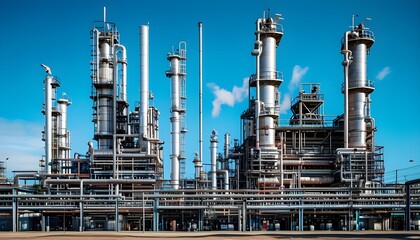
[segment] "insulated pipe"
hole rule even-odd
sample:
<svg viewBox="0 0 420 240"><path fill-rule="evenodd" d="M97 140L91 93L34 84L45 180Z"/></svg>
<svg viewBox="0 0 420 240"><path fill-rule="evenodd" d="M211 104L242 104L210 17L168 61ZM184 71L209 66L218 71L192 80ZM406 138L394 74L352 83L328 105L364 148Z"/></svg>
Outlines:
<svg viewBox="0 0 420 240"><path fill-rule="evenodd" d="M218 144L217 134L215 130L213 130L211 135L210 138L210 151L211 167L212 185L212 190L216 190L217 188L217 168L216 170L217 164L217 142Z"/></svg>
<svg viewBox="0 0 420 240"><path fill-rule="evenodd" d="M149 103L148 104L149 81L149 25L141 25L140 28L140 111L140 136L141 140L147 137L147 115Z"/></svg>
<svg viewBox="0 0 420 240"><path fill-rule="evenodd" d="M256 35L255 48L252 54L257 56L256 57L256 99L254 100L255 108L255 121L254 119L256 126L256 140L255 149L259 151L260 137L259 139L260 125L259 121L260 113L260 81L259 83L260 75L260 58L262 49L261 45L262 45L260 38L260 27L262 23L262 19L258 19L256 25ZM260 156L259 154L258 157Z"/></svg>
<svg viewBox="0 0 420 240"><path fill-rule="evenodd" d="M115 44L114 47L114 72L118 72L117 64L120 63L122 64L122 73L121 92L121 96L120 96L122 101L126 101L127 99L126 93L127 77L127 62L126 49L124 45L119 44ZM121 49L122 57L123 58L118 61L117 50L120 49Z"/></svg>
<svg viewBox="0 0 420 240"><path fill-rule="evenodd" d="M342 52L343 54L344 52L344 60L342 64L344 67L344 78L345 76L344 85L344 94L345 98L344 103L344 148L348 148L348 68L350 64L350 61L349 56L351 55L351 51L348 48L348 36L351 32L350 31L346 31L344 37L344 46Z"/></svg>
<svg viewBox="0 0 420 240"><path fill-rule="evenodd" d="M50 164L52 157L52 103L52 83L54 80L52 76L48 75L45 78L44 82L45 84L44 88L45 93L45 97L44 102L45 106L45 163L46 173L49 174L51 173L51 164Z"/></svg>

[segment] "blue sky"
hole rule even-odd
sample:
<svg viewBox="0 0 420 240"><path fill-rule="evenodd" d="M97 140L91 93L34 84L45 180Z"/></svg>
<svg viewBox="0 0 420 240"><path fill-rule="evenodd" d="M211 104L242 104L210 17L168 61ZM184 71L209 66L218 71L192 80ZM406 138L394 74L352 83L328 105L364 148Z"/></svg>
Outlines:
<svg viewBox="0 0 420 240"><path fill-rule="evenodd" d="M321 90L325 97L325 114L333 117L343 113L343 96L340 91L343 79L342 58L340 51L340 42L344 32L349 29L352 14L358 14L356 24L368 17L373 19L366 24L375 34L376 40L368 57L368 78L375 81L376 88L372 95L372 114L377 124L376 144L385 146L385 160L386 172L419 164L420 130L417 92L420 88L419 78L417 73L418 65L420 30L417 26L420 21L420 2L415 0L327 1L294 0L230 1L105 1L67 0L61 1L39 0L0 0L0 20L2 24L0 49L2 54L0 60L2 89L0 115L0 160L8 159L9 171L21 169L37 169L38 161L43 154L43 144L41 134L44 122L42 112L44 71L40 66L40 62L49 65L55 75L61 79L60 94L63 90L73 101L69 108L68 127L71 132L72 152L84 153L87 149L87 143L93 136L90 66L90 33L94 20L103 20L103 6L107 6L107 20L116 23L121 35L121 43L126 46L128 58L128 100L132 107L139 98L139 36L138 25L150 23L150 89L155 95L154 105L161 111L160 136L165 143L165 178L169 180L170 166L169 80L164 73L170 67L165 55L181 41L187 41L187 126L189 130L187 137L187 176L193 177L193 157L198 148L198 22L203 21L203 161L209 163L209 137L213 128L219 133L219 151L223 151L223 136L227 131L234 138L240 138L240 115L247 107L247 98L242 90L244 79L255 72L255 60L250 54L254 41L255 20L262 16L264 10L270 8L272 13L283 13L284 36L277 50L277 69L284 73L284 81L279 90L286 106L287 96L296 97L299 82L321 83ZM214 96L219 96L215 103L230 103L220 105L219 114L213 107ZM290 118L291 113L287 110L279 116L284 121Z"/></svg>

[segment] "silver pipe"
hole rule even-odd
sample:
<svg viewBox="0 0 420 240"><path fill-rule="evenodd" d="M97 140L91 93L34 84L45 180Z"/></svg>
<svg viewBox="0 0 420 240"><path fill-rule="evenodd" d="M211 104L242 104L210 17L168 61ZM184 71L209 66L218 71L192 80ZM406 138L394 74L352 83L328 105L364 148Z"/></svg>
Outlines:
<svg viewBox="0 0 420 240"><path fill-rule="evenodd" d="M225 133L224 138L224 157L221 165L221 169L224 170L229 170L229 152L231 139L230 141L230 135L229 133Z"/></svg>
<svg viewBox="0 0 420 240"><path fill-rule="evenodd" d="M343 50L340 52L344 54L344 59L342 63L344 67L344 78L345 76L344 85L344 96L345 94L344 106L344 148L348 148L349 146L349 90L349 67L351 63L351 59L352 53L349 49L348 44L348 38L349 34L356 35L358 34L352 31L346 31L344 35L344 43Z"/></svg>
<svg viewBox="0 0 420 240"><path fill-rule="evenodd" d="M149 82L149 25L141 25L140 28L140 138L144 138L147 137L147 115L149 103L148 104Z"/></svg>
<svg viewBox="0 0 420 240"><path fill-rule="evenodd" d="M230 138L230 134L229 133L225 133L224 138L224 159L226 159L226 162L229 157L230 142L231 142ZM226 169L228 168L224 168L222 169Z"/></svg>
<svg viewBox="0 0 420 240"><path fill-rule="evenodd" d="M210 138L210 146L211 144L210 151L211 167L212 185L212 190L216 190L217 188L217 168L216 170L217 164L217 142L218 144L217 134L215 130L213 130L211 135Z"/></svg>
<svg viewBox="0 0 420 240"><path fill-rule="evenodd" d="M126 93L127 77L127 62L126 49L124 45L119 44L115 44L114 47L114 65L116 68L114 71L117 71L118 68L117 67L117 63L121 63L122 65L122 73L121 92L121 96L120 96L122 101L126 101L127 99ZM120 49L121 49L122 57L123 58L119 60L121 61L118 61L117 50Z"/></svg>
<svg viewBox="0 0 420 240"><path fill-rule="evenodd" d="M45 97L44 102L45 106L45 163L46 173L49 174L51 173L51 164L50 164L52 157L52 103L52 85L51 85L54 80L52 76L48 75L45 78L44 82L45 84L44 88L45 93Z"/></svg>
<svg viewBox="0 0 420 240"><path fill-rule="evenodd" d="M259 151L260 137L260 124L259 120L260 114L260 81L259 83L260 77L260 60L262 48L262 44L260 38L260 28L262 21L261 19L258 19L256 25L256 34L257 38L255 44L257 45L258 49L256 57L256 98L254 104L255 102L255 111L256 137L256 144L255 149ZM258 158L260 158L260 154L259 153Z"/></svg>
<svg viewBox="0 0 420 240"><path fill-rule="evenodd" d="M17 201L13 199L12 200L12 218L13 232L17 232L17 226L18 214L18 210L17 212L18 208ZM16 195L16 189L13 189L12 191L13 195Z"/></svg>
<svg viewBox="0 0 420 240"><path fill-rule="evenodd" d="M200 22L198 23L199 31L199 159L201 163L200 165L202 166L203 157L202 150L202 22ZM201 166L200 168L200 174L201 172Z"/></svg>

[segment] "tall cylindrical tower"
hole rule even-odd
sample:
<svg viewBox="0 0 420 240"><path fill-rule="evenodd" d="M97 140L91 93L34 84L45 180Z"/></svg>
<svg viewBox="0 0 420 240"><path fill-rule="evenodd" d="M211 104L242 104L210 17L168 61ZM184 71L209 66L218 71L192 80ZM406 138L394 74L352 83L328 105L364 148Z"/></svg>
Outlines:
<svg viewBox="0 0 420 240"><path fill-rule="evenodd" d="M113 148L114 118L114 89L115 85L114 72L114 67L117 63L114 62L114 45L119 43L119 33L116 31L115 24L102 22L96 24L92 32L92 51L91 74L93 88L91 97L94 103L93 110L94 108L93 120L95 127L95 134L94 139L98 141L98 149L105 150L109 150Z"/></svg>
<svg viewBox="0 0 420 240"><path fill-rule="evenodd" d="M53 93L55 88L53 84L54 83L56 82L53 76L49 75L48 74L45 78L44 83L44 107L43 112L45 116L44 136L45 144L45 161L46 173L49 174L51 173L52 148L53 135L52 132L53 125L52 124L52 104L53 96L55 100L55 97Z"/></svg>
<svg viewBox="0 0 420 240"><path fill-rule="evenodd" d="M212 190L216 190L217 188L217 147L218 141L217 134L215 130L213 130L211 135L210 138L210 150L211 168L211 178L212 184L211 188Z"/></svg>
<svg viewBox="0 0 420 240"><path fill-rule="evenodd" d="M278 22L282 19L280 14L275 14L274 17L270 17L269 10L264 13L263 18L257 19L256 26L254 48L251 54L256 57L256 73L250 76L249 87L255 89L255 99L251 101L251 107L241 116L246 120L244 126L247 130L245 131L251 148L246 157L249 168L246 173L248 178L247 187L252 188L266 188L270 186L276 187L272 183L278 182L279 173L278 169L279 153L275 141L275 129L279 124L280 102L278 89L283 80L281 72L278 72L276 68L276 50L283 35L282 25Z"/></svg>
<svg viewBox="0 0 420 240"><path fill-rule="evenodd" d="M231 138L230 140L230 135L229 133L225 133L224 138L224 151L223 160L221 168L223 170L228 170L229 168L229 161L228 163L229 157L229 153Z"/></svg>
<svg viewBox="0 0 420 240"><path fill-rule="evenodd" d="M149 94L149 25L141 25L140 28L140 110L139 108L140 114L140 138L147 138L147 114L149 106L148 100Z"/></svg>
<svg viewBox="0 0 420 240"><path fill-rule="evenodd" d="M365 29L364 25L361 24L353 28L352 33L348 35L348 41L347 45L351 55L352 55L352 61L348 69L348 148L367 148L366 141L367 132L366 123L369 117L370 117L368 112L370 103L369 96L374 90L374 86L373 81L368 80L367 75L367 56L371 47L374 42L374 35L372 31ZM346 44L343 44L344 49Z"/></svg>
<svg viewBox="0 0 420 240"><path fill-rule="evenodd" d="M63 97L57 100L57 109L59 114L57 117L57 140L58 144L57 159L61 161L60 168L58 169L60 173L70 173L70 168L69 170L70 165L68 161L64 161L70 157L70 138L69 133L67 127L67 109L70 104L71 106L71 102L63 92Z"/></svg>
<svg viewBox="0 0 420 240"><path fill-rule="evenodd" d="M256 126L257 135L256 148L275 147L275 128L278 124L278 117L280 109L278 88L282 82L282 74L276 70L276 49L283 35L283 31L282 26L278 23L280 19L280 15L276 15L273 19L268 16L257 20L255 48L252 53L257 59L256 73L250 77L250 87L255 87L256 95L255 101L256 105L255 109L256 113Z"/></svg>
<svg viewBox="0 0 420 240"><path fill-rule="evenodd" d="M167 58L170 62L170 70L166 71L166 76L170 78L171 84L171 109L170 107L171 115L171 149L172 151L170 156L171 160L171 184L174 189L179 189L180 169L180 161L185 161L184 148L186 144L182 144L184 141L184 134L186 133L185 120L186 105L185 104L186 97L185 88L185 78L186 74L185 67L186 53L185 42L181 42L178 50L169 53Z"/></svg>

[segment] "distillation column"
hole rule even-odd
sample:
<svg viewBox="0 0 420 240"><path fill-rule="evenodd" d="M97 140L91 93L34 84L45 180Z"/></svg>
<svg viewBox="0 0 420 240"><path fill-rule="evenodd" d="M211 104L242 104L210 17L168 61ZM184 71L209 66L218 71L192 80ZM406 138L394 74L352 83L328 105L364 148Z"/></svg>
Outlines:
<svg viewBox="0 0 420 240"><path fill-rule="evenodd" d="M141 25L140 28L140 140L143 141L143 139L147 137L147 115L149 104L148 100L149 94L149 35L149 25Z"/></svg>
<svg viewBox="0 0 420 240"><path fill-rule="evenodd" d="M56 157L60 163L58 169L59 173L63 174L70 173L70 166L71 168L70 162L65 160L70 157L70 134L67 128L67 109L70 104L71 106L71 101L67 98L65 94L63 93L61 98L57 100L57 107L58 113L56 121L57 121L57 143L58 149Z"/></svg>
<svg viewBox="0 0 420 240"><path fill-rule="evenodd" d="M52 76L49 68L45 65L42 67L46 67L47 73L44 80L44 103L43 107L42 112L45 116L45 124L43 134L43 139L45 142L45 171L47 174L51 174L51 170L52 160L54 159L53 152L53 139L54 141L53 130L54 126L53 121L53 101L56 100L56 88L60 86L60 84L57 78Z"/></svg>
<svg viewBox="0 0 420 240"><path fill-rule="evenodd" d="M171 84L171 119L170 117L171 125L171 152L170 156L171 160L171 185L176 191L179 187L180 173L180 161L185 161L185 151L185 150L181 148L186 146L180 142L184 139L180 136L186 134L185 121L185 114L186 110L185 103L185 79L186 73L185 69L186 51L186 47L185 42L181 42L177 51L168 54L167 58L170 62L170 70L166 71L166 76L170 78Z"/></svg>
<svg viewBox="0 0 420 240"><path fill-rule="evenodd" d="M367 55L374 42L374 36L372 31L365 29L363 23L352 30L358 34L351 35L348 39L348 48L351 52L353 57L353 62L350 64L348 72L348 132L348 140L349 148L361 148L365 149L367 147L366 142L367 131L366 126L368 116L367 109L371 109L367 106L370 104L369 100L369 96L374 90L373 82L367 79Z"/></svg>
<svg viewBox="0 0 420 240"><path fill-rule="evenodd" d="M217 149L218 139L217 134L215 130L213 130L211 135L210 138L210 148L211 168L211 179L212 183L211 188L212 190L216 190L217 188Z"/></svg>
<svg viewBox="0 0 420 240"><path fill-rule="evenodd" d="M375 129L374 120L370 115L370 95L374 90L373 82L367 79L367 56L374 41L374 33L364 27L364 21L357 26L352 26L352 30L346 32L342 41L342 52L344 55L344 59L343 63L345 76L343 92L345 98L344 129L344 148L337 149L337 162L340 166L340 177L341 181L344 185L357 186L372 186L372 181L380 182L383 176L383 160L380 154L376 156L373 137Z"/></svg>
<svg viewBox="0 0 420 240"><path fill-rule="evenodd" d="M100 22L92 31L92 51L91 74L93 88L91 97L94 103L93 110L94 108L93 120L95 127L95 132L94 139L98 141L98 149L103 150L108 150L113 149L114 117L114 67L117 63L114 62L114 44L119 43L119 34L115 29L115 24Z"/></svg>
<svg viewBox="0 0 420 240"><path fill-rule="evenodd" d="M255 147L256 154L254 161L253 168L260 174L258 182L260 187L268 182L273 183L278 182L277 178L279 173L276 173L277 163L279 157L277 148L275 145L275 129L278 125L278 120L280 109L278 88L282 82L282 74L276 70L276 49L280 42L283 32L282 26L278 23L281 19L279 14L276 14L274 18L269 18L269 12L265 12L266 16L257 20L255 36L256 34L255 48L252 52L252 55L256 56L256 73L250 77L250 87L255 87L256 96L255 105L256 142Z"/></svg>

